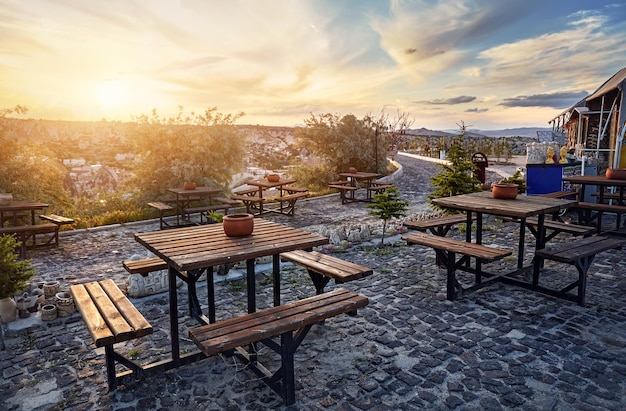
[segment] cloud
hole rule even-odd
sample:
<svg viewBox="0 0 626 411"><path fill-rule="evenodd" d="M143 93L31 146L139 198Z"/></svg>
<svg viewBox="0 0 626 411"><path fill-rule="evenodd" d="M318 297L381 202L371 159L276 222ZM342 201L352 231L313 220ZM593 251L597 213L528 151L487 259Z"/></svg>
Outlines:
<svg viewBox="0 0 626 411"><path fill-rule="evenodd" d="M435 105L453 105L467 103L476 100L476 97L470 96L457 96L459 97L455 97L444 99L437 99L428 101L424 101L424 103Z"/></svg>
<svg viewBox="0 0 626 411"><path fill-rule="evenodd" d="M465 112L470 113L484 113L490 110L487 108L473 108L465 110Z"/></svg>
<svg viewBox="0 0 626 411"><path fill-rule="evenodd" d="M507 107L549 107L558 109L571 106L575 103L588 95L587 91L580 91L576 92L558 92L526 96L522 95L511 98L506 98L499 105Z"/></svg>

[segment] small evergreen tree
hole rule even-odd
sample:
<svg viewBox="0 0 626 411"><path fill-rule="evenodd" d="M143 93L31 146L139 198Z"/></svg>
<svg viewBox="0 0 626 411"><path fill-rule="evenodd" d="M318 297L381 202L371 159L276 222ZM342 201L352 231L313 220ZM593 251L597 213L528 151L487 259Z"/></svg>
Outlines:
<svg viewBox="0 0 626 411"><path fill-rule="evenodd" d="M460 126L460 133L458 137L454 139L446 156L449 163L443 164L441 172L432 177L431 181L434 189L428 196L429 201L438 198L480 191L481 189L480 182L476 176L477 167L471 160L470 152L465 148L464 141L466 126L462 123Z"/></svg>
<svg viewBox="0 0 626 411"><path fill-rule="evenodd" d="M393 186L380 193L373 195L373 203L366 205L370 210L371 215L381 218L383 221L383 230L381 242L381 247L384 243L384 240L387 221L392 218L397 218L405 216L408 206L408 201L401 200L399 196L398 187Z"/></svg>

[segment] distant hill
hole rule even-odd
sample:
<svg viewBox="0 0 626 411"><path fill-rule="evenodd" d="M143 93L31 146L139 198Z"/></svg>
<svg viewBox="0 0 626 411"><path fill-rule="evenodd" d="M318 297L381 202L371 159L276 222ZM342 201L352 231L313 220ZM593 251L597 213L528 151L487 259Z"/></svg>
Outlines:
<svg viewBox="0 0 626 411"><path fill-rule="evenodd" d="M529 127L519 127L521 128L516 128L497 130L488 130L472 129L468 130L469 133L481 136L494 137L516 137L514 136L537 138L537 131L549 132L553 130L551 128ZM448 131L454 134L458 134L458 130L455 131L449 130Z"/></svg>

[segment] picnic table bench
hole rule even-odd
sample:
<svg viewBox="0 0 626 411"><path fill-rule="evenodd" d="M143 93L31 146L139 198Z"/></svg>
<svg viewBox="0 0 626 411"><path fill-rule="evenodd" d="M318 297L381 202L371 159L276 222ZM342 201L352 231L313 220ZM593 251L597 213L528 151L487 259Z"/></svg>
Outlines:
<svg viewBox="0 0 626 411"><path fill-rule="evenodd" d="M160 228L161 230L167 227L171 227L171 225L164 219L165 215L164 214L169 211L175 210L176 208L164 202L160 202L148 202L147 205L152 208L156 209L159 213Z"/></svg>
<svg viewBox="0 0 626 411"><path fill-rule="evenodd" d="M77 309L81 315L96 347L104 347L107 378L109 390L117 389L118 380L124 376L142 371L142 367L116 352L114 348L114 344L142 337L153 333L153 328L149 323L119 289L112 279L75 285L69 287ZM123 364L129 371L117 373L115 367L116 362Z"/></svg>
<svg viewBox="0 0 626 411"><path fill-rule="evenodd" d="M446 294L448 300L453 301L467 291L472 291L485 285L480 271L475 271L475 283L472 287L463 288L456 278L456 270L469 262L469 258L474 258L483 262L492 262L503 258L512 254L512 252L456 239L419 232L415 232L401 237L410 245L416 244L430 247L434 249L438 257L438 261L445 265L447 272ZM457 253L461 256L457 261L456 257ZM490 279L495 279L498 277L493 277Z"/></svg>
<svg viewBox="0 0 626 411"><path fill-rule="evenodd" d="M448 215L406 222L403 224L408 228L424 232L429 231L433 234L439 236L446 236L450 229L455 225L467 222L467 216L464 214L454 214L452 215Z"/></svg>
<svg viewBox="0 0 626 411"><path fill-rule="evenodd" d="M348 185L348 183L346 180L346 184L329 184L327 188L335 189L339 191L341 200L343 204L354 201L354 192L358 190L358 188L354 186Z"/></svg>
<svg viewBox="0 0 626 411"><path fill-rule="evenodd" d="M19 255L22 259L26 257L26 252L29 240L33 247L38 246L53 245L58 247L58 235L59 225L52 223L48 223L44 224L39 224L15 226L4 227L0 227L0 235L13 235L19 243ZM45 241L37 242L36 234L52 234L43 240Z"/></svg>
<svg viewBox="0 0 626 411"><path fill-rule="evenodd" d="M329 292L244 315L191 329L189 333L190 338L207 357L222 353L233 353L244 360L247 366L260 376L267 385L282 397L287 405L295 404L295 387L294 354L313 325L340 314L354 312L359 308L367 306L368 298L343 289L337 289ZM281 356L281 366L273 373L259 363L255 349L255 343L262 343ZM251 344L253 352L246 351L243 347ZM280 343L271 338L280 336Z"/></svg>
<svg viewBox="0 0 626 411"><path fill-rule="evenodd" d="M318 294L322 294L326 285L332 279L337 283L343 283L359 279L373 274L373 270L347 261L314 251L296 250L280 254L282 260L291 262L302 267L306 268Z"/></svg>
<svg viewBox="0 0 626 411"><path fill-rule="evenodd" d="M604 213L611 213L616 214L616 229L619 229L621 225L621 218L622 214L626 214L626 206L600 203L578 202L575 206L570 209L577 213L579 224L590 225L596 220L596 230L599 235L602 231L602 220Z"/></svg>
<svg viewBox="0 0 626 411"><path fill-rule="evenodd" d="M546 248L536 251L535 258L533 264L533 278L532 283L533 287L549 295L573 301L584 307L585 301L586 285L587 273L597 253L621 247L626 243L626 239L622 238L616 238L594 235L589 237L579 239L575 241ZM549 260L574 265L578 272L578 276L577 280L558 291L539 286L539 280L540 270L543 265L543 260ZM574 297L567 292L575 288L578 290Z"/></svg>

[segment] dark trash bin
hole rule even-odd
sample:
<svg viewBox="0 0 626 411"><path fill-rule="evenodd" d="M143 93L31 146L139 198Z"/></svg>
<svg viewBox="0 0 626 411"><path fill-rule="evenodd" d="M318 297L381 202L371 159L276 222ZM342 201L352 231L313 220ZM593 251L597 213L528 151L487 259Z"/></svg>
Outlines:
<svg viewBox="0 0 626 411"><path fill-rule="evenodd" d="M484 184L486 178L485 174L485 170L488 166L488 161L486 156L483 153L477 152L473 154L471 159L473 163L477 167L476 176L481 183Z"/></svg>

